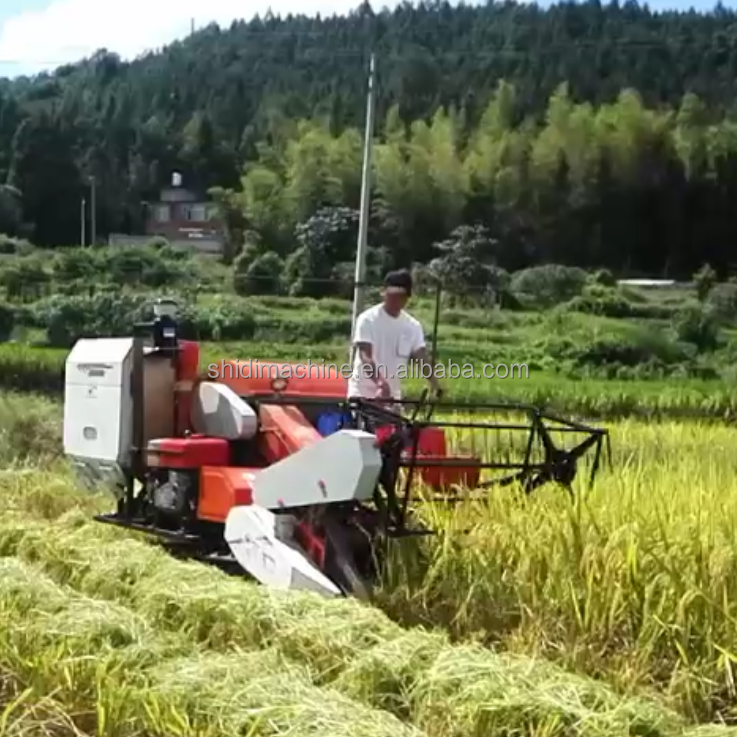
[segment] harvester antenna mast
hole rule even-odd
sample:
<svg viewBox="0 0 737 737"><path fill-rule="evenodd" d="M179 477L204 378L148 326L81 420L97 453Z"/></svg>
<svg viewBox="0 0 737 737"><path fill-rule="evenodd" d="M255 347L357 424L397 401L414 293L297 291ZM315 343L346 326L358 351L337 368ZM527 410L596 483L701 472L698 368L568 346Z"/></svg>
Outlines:
<svg viewBox="0 0 737 737"><path fill-rule="evenodd" d="M375 55L373 51L370 56L368 83L368 93L364 145L361 198L360 216L355 268L353 313L352 320L350 357L352 363L353 355L353 341L357 319L364 307L367 239L370 214L371 184L372 155L375 112Z"/></svg>

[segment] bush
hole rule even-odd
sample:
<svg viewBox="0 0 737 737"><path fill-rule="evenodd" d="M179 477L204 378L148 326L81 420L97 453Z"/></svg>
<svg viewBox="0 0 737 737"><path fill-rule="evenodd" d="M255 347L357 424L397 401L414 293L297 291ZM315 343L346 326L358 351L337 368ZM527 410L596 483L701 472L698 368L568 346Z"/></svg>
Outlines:
<svg viewBox="0 0 737 737"><path fill-rule="evenodd" d="M617 288L617 281L609 269L602 269L595 272L590 278L590 283L593 284L611 288Z"/></svg>
<svg viewBox="0 0 737 737"><path fill-rule="evenodd" d="M30 253L33 249L32 244L26 240L13 237L0 233L0 254L7 255L24 255Z"/></svg>
<svg viewBox="0 0 737 737"><path fill-rule="evenodd" d="M83 248L75 248L71 249L65 249L54 258L52 266L52 278L59 286L76 288L77 282L89 280L99 281L100 273L104 274L104 260L100 251Z"/></svg>
<svg viewBox="0 0 737 737"><path fill-rule="evenodd" d="M677 313L673 320L673 326L679 339L695 346L700 350L707 351L714 350L718 344L718 321L711 311L699 305L689 305Z"/></svg>
<svg viewBox="0 0 737 737"><path fill-rule="evenodd" d="M69 348L81 337L112 337L131 334L134 323L150 318L149 300L143 296L135 296L123 293L111 294L101 294L75 296L55 295L38 303L35 307L34 321L37 325L45 327L47 332L47 341L50 346Z"/></svg>
<svg viewBox="0 0 737 737"><path fill-rule="evenodd" d="M721 322L733 322L737 316L737 284L728 282L714 286L710 291L706 299L706 308L713 317Z"/></svg>
<svg viewBox="0 0 737 737"><path fill-rule="evenodd" d="M50 276L46 271L41 261L36 258L21 258L11 260L0 272L0 284L5 290L6 298L11 300L18 299L25 301L31 301L38 298L47 291L50 281Z"/></svg>
<svg viewBox="0 0 737 737"><path fill-rule="evenodd" d="M178 252L167 245L159 249L144 247L128 247L106 250L103 254L105 270L110 280L119 285L134 285L158 288L189 281L191 277L190 273L181 267L180 261L189 257L187 252Z"/></svg>
<svg viewBox="0 0 737 737"><path fill-rule="evenodd" d="M591 283L585 287L583 293L566 304L565 308L570 311L612 318L670 319L673 315L673 308L663 304L655 304L640 300L632 302L629 291L619 287L613 289L596 283Z"/></svg>
<svg viewBox="0 0 737 737"><path fill-rule="evenodd" d="M551 345L551 352L555 357L569 361L576 365L603 366L607 364L613 364L633 367L640 364L657 363L665 365L674 365L690 360L693 356L685 347L673 342L663 335L654 331L644 329L633 331L627 336L615 335L598 336L585 342L578 336L562 339L556 344Z"/></svg>
<svg viewBox="0 0 737 737"><path fill-rule="evenodd" d="M249 262L245 253L238 257L235 262L234 286L236 293L243 295L276 295L281 293L283 288L283 276L285 268L284 262L275 252L267 252Z"/></svg>
<svg viewBox="0 0 737 737"><path fill-rule="evenodd" d="M540 309L547 308L570 300L582 293L587 283L587 274L583 269L558 265L545 265L533 267L516 273L512 276L511 291L524 302Z"/></svg>
<svg viewBox="0 0 737 737"><path fill-rule="evenodd" d="M614 318L632 317L633 307L623 294L618 290L596 283L591 283L585 287L583 293L569 302L567 306L569 310Z"/></svg>

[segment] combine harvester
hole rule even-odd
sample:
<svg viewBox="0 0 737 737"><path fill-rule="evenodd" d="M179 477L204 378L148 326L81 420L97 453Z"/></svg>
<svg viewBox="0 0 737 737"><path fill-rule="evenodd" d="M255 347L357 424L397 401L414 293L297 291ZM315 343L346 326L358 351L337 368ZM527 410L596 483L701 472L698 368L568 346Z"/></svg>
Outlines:
<svg viewBox="0 0 737 737"><path fill-rule="evenodd" d="M428 401L381 404L346 400L347 378L314 365L311 377L289 364L263 364L251 379L238 361L222 361L220 375L214 380L200 373L198 343L179 339L173 303L162 302L153 322L135 326L132 337L79 339L65 362L64 450L89 489L104 486L114 491L118 509L95 519L154 535L185 555L245 571L264 585L280 589L307 589L329 596L349 595L367 599L380 571L381 552L389 539L432 533L413 521L412 505L427 488L439 499L457 499L459 489L466 493L519 483L528 494L546 482L557 482L570 491L580 457L595 447L590 482L596 472L607 431L566 421L529 406L502 404L468 406ZM571 449L557 447L550 436L554 430L586 436ZM481 440L494 433L510 435L508 444L476 451ZM508 412L524 413L528 422L517 425L506 419ZM471 452L453 449L456 439L472 444ZM433 412L460 417L458 421L430 419ZM505 415L504 421L489 422L492 413Z"/></svg>

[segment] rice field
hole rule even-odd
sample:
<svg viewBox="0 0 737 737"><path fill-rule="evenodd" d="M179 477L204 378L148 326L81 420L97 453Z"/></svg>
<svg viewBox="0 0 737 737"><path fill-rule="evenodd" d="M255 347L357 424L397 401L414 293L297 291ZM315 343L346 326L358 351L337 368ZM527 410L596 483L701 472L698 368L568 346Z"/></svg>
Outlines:
<svg viewBox="0 0 737 737"><path fill-rule="evenodd" d="M425 512L444 534L427 545L427 570L393 566L374 609L352 600L328 601L309 594L280 594L198 564L179 561L135 535L90 522L92 512L108 507L108 499L80 494L59 458L59 407L45 400L7 396L0 403L0 496L0 714L0 735L103 735L112 737L267 736L564 737L655 736L735 734L737 631L737 430L725 426L624 421L611 425L614 462L592 492L571 503L562 492L550 488L524 502L506 492L495 492L483 503Z"/></svg>

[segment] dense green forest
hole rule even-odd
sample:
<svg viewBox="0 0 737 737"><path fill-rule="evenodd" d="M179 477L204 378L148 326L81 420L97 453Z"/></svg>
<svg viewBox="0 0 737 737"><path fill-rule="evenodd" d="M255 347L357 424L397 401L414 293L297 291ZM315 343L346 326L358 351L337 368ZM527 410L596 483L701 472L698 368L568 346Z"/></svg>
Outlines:
<svg viewBox="0 0 737 737"><path fill-rule="evenodd" d="M493 278L493 268L477 270L474 263L516 269L545 261L609 268L616 272L687 276L706 261L724 273L731 270L737 225L733 210L737 195L737 14L718 7L712 14L654 13L633 3L604 5L594 1L547 8L509 2L470 7L433 3L376 13L366 4L344 18L265 17L224 28L208 27L158 53L125 63L109 51L32 79L0 80L0 218L0 231L49 246L75 243L79 236L79 205L91 174L97 179L98 233L136 231L144 214L141 202L154 196L176 168L188 184L216 191L228 224L230 257L248 245L239 265L266 276L284 268L311 276L336 276L336 264L351 260L359 192L367 59L372 48L378 57L378 117L371 241L376 264L425 262L445 250L476 281Z"/></svg>

